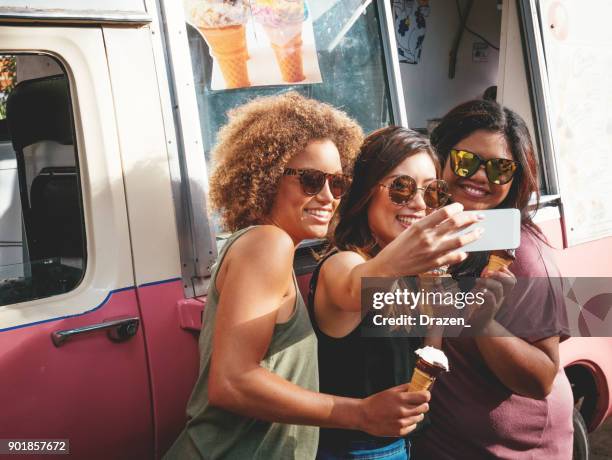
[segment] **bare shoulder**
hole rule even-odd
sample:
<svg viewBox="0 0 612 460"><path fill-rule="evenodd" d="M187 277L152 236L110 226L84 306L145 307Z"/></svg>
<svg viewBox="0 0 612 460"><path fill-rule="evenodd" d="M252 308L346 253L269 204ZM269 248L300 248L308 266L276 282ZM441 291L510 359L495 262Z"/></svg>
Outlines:
<svg viewBox="0 0 612 460"><path fill-rule="evenodd" d="M329 257L323 264L321 268L321 276L325 277L328 276L337 276L338 273L346 273L356 266L367 261L363 256L353 251L342 251Z"/></svg>
<svg viewBox="0 0 612 460"><path fill-rule="evenodd" d="M265 266L266 271L277 269L290 268L292 265L295 248L293 241L289 235L283 230L273 225L260 225L248 231L234 243L228 252L227 259L231 262L239 259L242 266Z"/></svg>

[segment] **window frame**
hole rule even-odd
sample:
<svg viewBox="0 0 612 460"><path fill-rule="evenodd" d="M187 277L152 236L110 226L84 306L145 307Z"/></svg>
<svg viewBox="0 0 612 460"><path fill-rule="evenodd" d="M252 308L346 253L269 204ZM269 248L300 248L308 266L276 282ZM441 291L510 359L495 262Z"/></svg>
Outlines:
<svg viewBox="0 0 612 460"><path fill-rule="evenodd" d="M0 308L0 332L86 315L102 307L113 293L134 287L134 272L129 228L126 211L126 197L111 86L102 29L85 25L71 26L52 24L37 27L0 19L0 38L2 42L2 54L37 54L50 56L59 62L65 71L69 86L75 143L78 157L81 206L85 229L85 244L87 260L81 282L70 291L52 296L10 304Z"/></svg>
<svg viewBox="0 0 612 460"><path fill-rule="evenodd" d="M208 197L208 175L198 111L191 57L185 29L185 18L182 3L163 0L146 0L147 10L157 19L152 26L159 24L158 37L155 47L156 59L164 70L161 85L167 80L170 90L168 97L162 94L164 112L167 128L166 135L171 141L169 146L172 178L180 247L182 272L186 297L206 295L212 266L218 254L214 225L209 214ZM407 118L395 39L391 4L384 0L375 0L375 5L378 10L380 33L384 39L382 49L385 66L382 70L387 78L392 122L407 127ZM360 10L367 8L373 0L363 0Z"/></svg>
<svg viewBox="0 0 612 460"><path fill-rule="evenodd" d="M523 40L523 49L534 122L540 154L540 159L543 163L545 193L543 198L546 203L552 200L548 197L560 198L560 192L556 158L550 116L550 93L548 83L545 57L539 22L539 10L536 0L517 0L517 6L521 29L521 36Z"/></svg>
<svg viewBox="0 0 612 460"><path fill-rule="evenodd" d="M83 191L78 133L76 120L77 114L74 93L75 86L67 62L60 56L54 53L46 51L16 51L1 49L2 55L21 56L38 56L52 59L60 68L68 86L68 101L71 117L71 131L73 144L76 180L79 206L80 230L82 235L83 253L81 271L79 279L69 290L55 293L41 297L30 297L20 300L18 304L38 301L46 299L51 299L74 292L82 285L89 268L89 252L88 235L85 216L85 201ZM25 168L25 162L19 160L17 153L14 150L17 166L17 176L20 204L22 204L22 187L21 180L26 178L27 173L24 169L23 176L19 173L20 168ZM27 238L29 230L23 220L23 208L20 208L22 216L22 254L30 253L28 249L24 252L23 247L28 247ZM33 261L23 259L22 264L25 270L25 265L31 265ZM26 188L29 198L28 203L31 199L31 188L27 190L27 182L22 185ZM50 77L51 75L33 79Z"/></svg>
<svg viewBox="0 0 612 460"><path fill-rule="evenodd" d="M162 0L144 0L148 10L156 19L150 26L158 37L153 39L156 65L159 70L160 94L166 133L175 212L179 241L179 247L185 297L205 296L208 289L212 267L217 257L216 237L208 203L208 174L204 151L192 68L182 3Z"/></svg>

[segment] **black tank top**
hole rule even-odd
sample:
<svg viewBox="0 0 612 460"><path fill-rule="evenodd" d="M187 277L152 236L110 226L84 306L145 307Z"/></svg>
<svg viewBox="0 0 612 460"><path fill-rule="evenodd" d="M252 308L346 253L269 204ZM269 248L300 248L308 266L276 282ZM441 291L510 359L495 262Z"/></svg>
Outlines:
<svg viewBox="0 0 612 460"><path fill-rule="evenodd" d="M312 274L307 305L313 327L318 339L319 383L320 392L340 396L356 398L364 398L373 394L410 381L415 363L414 351L421 346L422 340L418 338L402 337L361 337L361 324L343 338L330 337L319 329L314 312L314 300L319 273L322 265L334 252L323 259ZM382 446L389 443L390 438L379 438L360 431L337 429L321 428L319 446L343 446L352 441L380 441Z"/></svg>

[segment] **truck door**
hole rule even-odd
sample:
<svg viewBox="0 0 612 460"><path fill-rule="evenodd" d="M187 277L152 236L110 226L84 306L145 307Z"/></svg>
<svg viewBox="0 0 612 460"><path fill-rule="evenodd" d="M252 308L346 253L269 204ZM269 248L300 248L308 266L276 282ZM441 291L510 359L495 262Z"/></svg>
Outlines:
<svg viewBox="0 0 612 460"><path fill-rule="evenodd" d="M0 25L0 241L0 439L67 439L73 458L102 459L137 459L153 457L153 429L149 375L134 279L123 176L110 79L102 29L98 27L15 26Z"/></svg>

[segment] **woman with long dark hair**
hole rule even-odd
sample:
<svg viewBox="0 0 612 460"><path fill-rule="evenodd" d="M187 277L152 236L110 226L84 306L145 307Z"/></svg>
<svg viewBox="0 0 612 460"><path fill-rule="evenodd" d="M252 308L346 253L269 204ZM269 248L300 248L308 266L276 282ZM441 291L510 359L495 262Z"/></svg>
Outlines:
<svg viewBox="0 0 612 460"><path fill-rule="evenodd" d="M363 337L360 326L363 322L360 299L361 278L366 277L395 277L419 274L439 265L456 263L464 259L466 254L458 252L442 255L451 248L459 250L462 245L476 238L475 234L459 237L452 234L457 230L476 221L479 217L462 213L448 219L450 210L457 204L434 211L445 204L448 198L446 184L438 179L439 163L427 139L415 132L405 128L392 126L375 131L365 139L354 167L354 180L349 191L340 204L337 223L332 239L334 250L321 262L313 275L308 305L314 328L319 340L320 389L333 394L355 397L366 397L374 392L410 381L414 365L414 352L423 342L419 339L404 337ZM407 459L408 453L404 438L385 438L361 432L322 428L318 454L319 459L364 458ZM423 231L433 225L433 232Z"/></svg>
<svg viewBox="0 0 612 460"><path fill-rule="evenodd" d="M453 201L460 203L468 210L515 208L521 211L521 243L509 268L519 281L496 316L489 321L482 333L473 338L444 339L443 348L449 358L452 371L439 378L432 392L431 425L414 443L417 458L445 459L526 458L570 459L572 454L572 418L573 400L568 380L559 365L559 342L568 336L567 321L552 278L559 275L544 237L532 218L529 205L531 198L537 207L539 199L538 169L532 141L526 124L518 114L492 101L475 100L462 104L449 112L432 133L431 140L443 165L442 177L448 184ZM473 253L463 262L452 267L450 271L456 276L491 276L487 266L489 253ZM526 289L518 289L519 283L527 278Z"/></svg>

